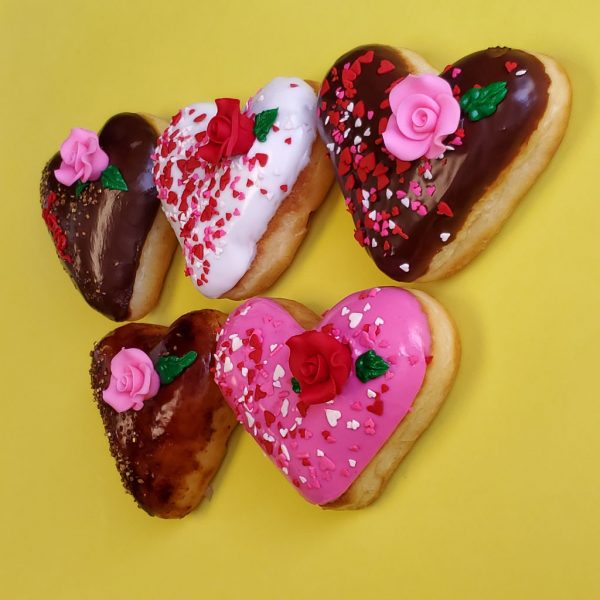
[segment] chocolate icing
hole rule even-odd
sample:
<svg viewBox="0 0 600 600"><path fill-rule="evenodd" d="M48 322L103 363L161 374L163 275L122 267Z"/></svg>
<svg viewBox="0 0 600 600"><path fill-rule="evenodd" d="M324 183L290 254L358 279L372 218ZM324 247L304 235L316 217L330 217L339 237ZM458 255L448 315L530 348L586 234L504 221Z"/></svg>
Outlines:
<svg viewBox="0 0 600 600"><path fill-rule="evenodd" d="M383 145L381 134L391 113L387 100L391 87L411 71L393 48L373 45L360 47L341 57L334 65L324 81L319 99L319 131L338 170L338 178L355 224L357 240L365 246L380 269L397 281L413 281L424 274L435 255L445 244L440 236L448 237L450 243L467 218L474 204L514 158L536 128L547 106L550 80L541 62L531 54L506 48L494 48L472 54L447 67L442 75L459 96L476 85L485 86L496 81L506 81L508 93L493 115L473 123L462 114L459 127L465 132L461 145L455 145L455 151L446 151L444 159L431 159L431 178L426 177L426 160L405 163L390 155ZM348 173L339 173L345 149L351 149L358 134L366 145L358 152L363 156L374 153L374 163L363 182L358 178L360 164L354 162ZM391 219L390 234L385 236L373 229L373 221L387 222ZM356 127L356 106L362 99L366 113ZM352 128L339 147L333 135L347 129L347 123ZM423 216L411 208L414 202L423 203L429 212ZM406 193L410 207L404 206L396 193L399 189ZM420 197L408 188L412 180L422 188ZM366 207L363 203L363 190L372 191ZM353 102L353 112L347 120L343 120L348 113L348 102ZM436 187L431 197L427 191L432 185ZM348 67L359 74L348 76ZM455 136L449 136L445 143L452 143ZM364 135L367 128L371 128L371 136ZM408 266L408 273L402 270L400 265ZM344 90L342 99L335 96ZM368 118L368 111L373 111L372 119ZM368 61L370 50L374 59ZM375 209L376 219L370 217Z"/></svg>
<svg viewBox="0 0 600 600"><path fill-rule="evenodd" d="M225 321L225 315L217 311L202 310L186 314L173 323L170 328L151 324L131 323L118 328L98 343L92 353L91 379L95 397L108 436L111 452L115 459L125 487L134 497L140 506L150 514L173 516L164 513L176 502L178 493L187 486L186 475L199 469L195 456L212 442L215 430L224 423L215 423L215 413L224 409L229 417L223 425L231 431L235 424L235 417L226 405L210 371L215 345L215 331ZM173 354L180 356L191 350L198 352L197 360L170 384L161 386L155 397L145 401L142 410L119 413L102 400L102 391L107 388L110 380L110 361L123 347L140 349L147 353L154 362L163 354ZM206 486L218 468L220 460L204 473L201 485Z"/></svg>
<svg viewBox="0 0 600 600"><path fill-rule="evenodd" d="M71 263L62 259L63 265L86 300L91 306L113 320L119 321L127 318L137 270L143 246L160 206L153 180L151 154L153 153L158 132L140 114L122 113L111 118L105 125L99 135L100 146L108 155L110 164L119 168L128 186L128 192L104 189L99 180L91 183L78 199L75 195L75 185L67 187L57 181L53 173L60 165L61 159L58 153L49 161L44 170L41 183L41 199L43 208L47 208L49 192L55 192L57 200L50 208L66 237L66 253L71 259Z"/></svg>

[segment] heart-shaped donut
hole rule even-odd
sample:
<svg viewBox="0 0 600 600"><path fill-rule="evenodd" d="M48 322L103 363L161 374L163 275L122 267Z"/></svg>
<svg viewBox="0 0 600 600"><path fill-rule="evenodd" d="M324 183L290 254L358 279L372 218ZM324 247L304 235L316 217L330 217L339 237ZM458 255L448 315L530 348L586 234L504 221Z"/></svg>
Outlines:
<svg viewBox="0 0 600 600"><path fill-rule="evenodd" d="M46 164L41 181L42 215L50 233L63 266L86 301L94 308L115 321L136 320L148 313L158 300L176 243L175 238L162 212L153 180L151 159L156 139L166 124L152 116L133 113L121 113L110 118L98 135L88 130L74 129L57 154Z"/></svg>
<svg viewBox="0 0 600 600"><path fill-rule="evenodd" d="M290 301L254 298L239 306L230 316L218 336L216 355L215 379L229 405L235 410L238 419L261 446L274 464L309 502L332 508L359 508L374 501L399 463L434 417L450 388L459 362L458 338L452 322L441 306L426 294L388 287L371 289L353 294L342 300L320 318L302 305Z"/></svg>
<svg viewBox="0 0 600 600"><path fill-rule="evenodd" d="M383 272L397 281L432 280L449 275L468 263L499 229L519 201L545 167L562 139L570 108L570 81L554 60L544 56L506 48L494 48L475 53L447 66L437 78L432 67L413 52L375 45L356 48L335 62L322 84L319 97L320 133L330 152L345 200L354 222L356 238Z"/></svg>
<svg viewBox="0 0 600 600"><path fill-rule="evenodd" d="M92 352L91 379L95 399L99 408L112 453L126 490L132 494L139 506L151 515L167 518L182 518L201 502L211 481L225 456L228 438L235 425L235 418L215 384L211 372L216 332L225 320L225 314L211 310L201 310L181 316L169 328L157 325L133 323L118 328L96 344Z"/></svg>
<svg viewBox="0 0 600 600"><path fill-rule="evenodd" d="M181 244L186 264L186 271L199 291L209 297L248 298L268 288L288 266L307 232L310 214L320 205L333 181L333 174L326 150L316 134L316 95L313 87L301 79L279 77L264 86L241 111L238 99L220 99L215 102L194 104L179 111L159 140L155 158L154 174L163 209Z"/></svg>

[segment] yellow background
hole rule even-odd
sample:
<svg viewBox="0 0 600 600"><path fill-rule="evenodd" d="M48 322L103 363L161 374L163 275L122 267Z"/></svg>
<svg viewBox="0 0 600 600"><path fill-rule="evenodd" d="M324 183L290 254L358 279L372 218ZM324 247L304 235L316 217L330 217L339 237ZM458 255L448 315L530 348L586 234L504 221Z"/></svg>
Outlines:
<svg viewBox="0 0 600 600"><path fill-rule="evenodd" d="M3 258L0 309L2 319L0 441L0 595L4 598L94 599L99 598L414 598L419 599L600 598L599 554L600 532L600 418L597 353L600 330L600 278L598 241L600 129L598 26L600 11L595 0L554 3L537 0L413 2L387 1L300 2L106 0L101 2L1 0L0 5L0 172ZM320 80L338 55L366 41L409 46L440 67L472 51L500 43L555 56L570 73L574 89L574 107L567 137L550 166L485 253L460 274L435 284L420 286L443 302L459 324L464 350L459 378L438 419L397 472L380 501L361 512L325 512L304 502L267 461L250 438L237 431L211 500L183 521L167 522L147 517L122 490L91 395L88 381L89 349L114 325L85 305L62 270L39 212L38 183L42 167L74 125L98 130L109 116L124 109L168 116L187 103L222 96L246 97L275 75L294 75ZM320 312L356 289L388 282L357 245L338 190L332 190L296 260L269 294L300 300ZM230 309L234 303L205 301L184 277L180 256L173 263L162 299L146 320L166 324L188 310L209 306Z"/></svg>

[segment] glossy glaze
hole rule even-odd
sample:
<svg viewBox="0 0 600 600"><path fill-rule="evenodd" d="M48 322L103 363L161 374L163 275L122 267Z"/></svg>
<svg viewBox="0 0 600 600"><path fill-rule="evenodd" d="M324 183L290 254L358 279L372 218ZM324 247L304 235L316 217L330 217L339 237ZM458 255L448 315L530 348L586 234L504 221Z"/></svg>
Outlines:
<svg viewBox="0 0 600 600"><path fill-rule="evenodd" d="M145 324L129 324L119 328L99 342L92 353L91 377L94 394L108 436L111 452L115 459L125 487L134 497L140 506L150 514L162 516L183 516L171 514L187 484L186 479L190 473L202 471L197 495L200 499L225 454L210 468L199 467L197 454L213 443L216 436L228 436L235 423L235 416L227 408L210 372L212 357L215 346L215 331L225 319L225 315L216 311L204 310L189 313L174 322L170 328ZM144 351L155 361L163 354L182 355L191 350L198 352L197 360L170 384L162 386L156 396L146 401L141 410L118 413L102 400L102 392L109 384L111 358L124 347L135 347ZM216 414L225 415L225 422L216 422ZM188 506L182 512L189 512L194 506Z"/></svg>
<svg viewBox="0 0 600 600"><path fill-rule="evenodd" d="M99 134L100 146L108 154L110 163L119 168L129 188L127 192L106 189L97 181L92 183L78 199L75 194L75 186L66 187L55 179L54 170L60 166L61 159L58 153L49 161L43 172L41 184L41 201L43 209L48 209L49 193L54 193L56 199L49 208L66 238L66 253L72 260L62 260L65 268L88 303L111 319L119 321L127 318L137 270L143 246L160 206L153 181L151 156L158 133L142 116L131 113L122 113L111 118Z"/></svg>
<svg viewBox="0 0 600 600"><path fill-rule="evenodd" d="M412 281L423 275L437 252L453 239L479 198L514 158L536 128L547 104L550 81L541 62L531 54L506 48L494 48L472 54L448 66L441 75L451 86L456 97L476 85L485 86L496 81L506 81L508 93L493 115L476 122L461 117L459 141L450 136L447 141L455 149L446 152L442 160L404 162L396 159L384 147L381 136L391 112L387 100L391 88L411 71L393 48L373 45L357 48L340 58L331 69L323 84L319 100L320 131L338 171L338 179L354 221L357 240L365 247L381 270L397 281ZM353 163L348 170L343 164L348 158Z"/></svg>

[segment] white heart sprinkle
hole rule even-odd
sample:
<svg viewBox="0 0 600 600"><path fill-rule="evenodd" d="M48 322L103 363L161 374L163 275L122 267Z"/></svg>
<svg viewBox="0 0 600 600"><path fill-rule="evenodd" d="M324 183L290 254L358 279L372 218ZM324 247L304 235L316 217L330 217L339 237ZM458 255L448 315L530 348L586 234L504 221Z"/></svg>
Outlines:
<svg viewBox="0 0 600 600"><path fill-rule="evenodd" d="M281 382L279 381L273 381L273 387L276 388L281 388Z"/></svg>
<svg viewBox="0 0 600 600"><path fill-rule="evenodd" d="M252 428L255 422L255 420L251 413L250 413L247 411L245 412L248 424L249 427Z"/></svg>
<svg viewBox="0 0 600 600"><path fill-rule="evenodd" d="M396 224L393 220L389 219L388 222L388 227L393 230L396 226Z"/></svg>
<svg viewBox="0 0 600 600"><path fill-rule="evenodd" d="M355 103L351 102L347 105L347 110L348 112L352 112L354 108L354 104Z"/></svg>
<svg viewBox="0 0 600 600"><path fill-rule="evenodd" d="M290 456L289 452L284 444L281 444L280 448L282 452L288 461L290 460Z"/></svg>
<svg viewBox="0 0 600 600"><path fill-rule="evenodd" d="M408 272L410 267L408 263L404 263L400 265L399 268L405 272Z"/></svg>
<svg viewBox="0 0 600 600"><path fill-rule="evenodd" d="M363 317L363 313L358 313L354 312L356 313L351 313L349 316L349 320L350 328L354 329L358 326L361 321Z"/></svg>
<svg viewBox="0 0 600 600"><path fill-rule="evenodd" d="M243 344L242 341L239 337L240 336L235 335L232 340L231 345L232 351L234 352L241 348Z"/></svg>
<svg viewBox="0 0 600 600"><path fill-rule="evenodd" d="M360 136L355 136L353 143L356 147L357 146L361 143L362 139Z"/></svg>
<svg viewBox="0 0 600 600"><path fill-rule="evenodd" d="M273 381L277 381L282 378L285 374L285 369L284 371L283 367L279 364L278 363L274 370L273 375Z"/></svg>
<svg viewBox="0 0 600 600"><path fill-rule="evenodd" d="M405 197L401 199L401 204L406 207L409 208L410 206L410 202L408 197Z"/></svg>
<svg viewBox="0 0 600 600"><path fill-rule="evenodd" d="M362 120L359 118L358 117L355 121L355 127L357 127L357 128L362 126Z"/></svg>
<svg viewBox="0 0 600 600"><path fill-rule="evenodd" d="M426 170L423 175L424 179L429 180L433 179L432 178L432 174L430 170Z"/></svg>
<svg viewBox="0 0 600 600"><path fill-rule="evenodd" d="M366 303L363 309L364 312L370 311L371 307L370 303Z"/></svg>
<svg viewBox="0 0 600 600"><path fill-rule="evenodd" d="M389 199L391 198L393 194L391 190L389 188L387 189L386 190L386 198Z"/></svg>
<svg viewBox="0 0 600 600"><path fill-rule="evenodd" d="M246 377L248 374L248 369L246 367L242 367L241 370L241 372L242 376Z"/></svg>
<svg viewBox="0 0 600 600"><path fill-rule="evenodd" d="M286 417L288 413L289 407L289 401L287 398L283 400L281 408L281 415L284 417Z"/></svg>
<svg viewBox="0 0 600 600"><path fill-rule="evenodd" d="M449 239L451 234L445 232L440 234L440 239L444 242L445 242Z"/></svg>
<svg viewBox="0 0 600 600"><path fill-rule="evenodd" d="M305 477L300 475L299 478L300 482L304 484L306 484L307 480Z"/></svg>
<svg viewBox="0 0 600 600"><path fill-rule="evenodd" d="M280 432L281 437L284 438L286 437L288 433L288 429L284 428L280 428L279 432ZM289 461L289 458L288 459Z"/></svg>
<svg viewBox="0 0 600 600"><path fill-rule="evenodd" d="M231 360L229 356L228 355L225 359L223 368L223 372L226 373L232 371L233 367L232 361Z"/></svg>
<svg viewBox="0 0 600 600"><path fill-rule="evenodd" d="M350 312L348 308L344 306L342 309L341 314L343 316L347 315Z"/></svg>
<svg viewBox="0 0 600 600"><path fill-rule="evenodd" d="M377 317L374 322L376 326L379 326L384 324L384 320L382 318L378 317Z"/></svg>
<svg viewBox="0 0 600 600"><path fill-rule="evenodd" d="M355 459L348 459L349 466L354 468L356 466L357 462Z"/></svg>
<svg viewBox="0 0 600 600"><path fill-rule="evenodd" d="M274 343L276 344L271 344L270 347L270 351L273 352L278 346L278 344Z"/></svg>
<svg viewBox="0 0 600 600"><path fill-rule="evenodd" d="M519 77L527 73L528 72L524 69L523 69L516 71L515 74L518 78Z"/></svg>
<svg viewBox="0 0 600 600"><path fill-rule="evenodd" d="M349 421L346 423L347 429L356 430L360 427L360 423L356 420L352 419L354 420Z"/></svg>
<svg viewBox="0 0 600 600"><path fill-rule="evenodd" d="M368 214L369 218L375 221L377 217L377 212L375 209Z"/></svg>
<svg viewBox="0 0 600 600"><path fill-rule="evenodd" d="M370 398L376 398L377 395L376 392L371 389L367 389L367 396Z"/></svg>
<svg viewBox="0 0 600 600"><path fill-rule="evenodd" d="M369 126L364 132L364 136L367 137L371 135L371 130Z"/></svg>
<svg viewBox="0 0 600 600"><path fill-rule="evenodd" d="M377 245L377 241L376 239L372 239L371 244L372 247L377 247L378 243Z"/></svg>
<svg viewBox="0 0 600 600"><path fill-rule="evenodd" d="M319 457L323 457L325 456L324 452L320 449L317 449L316 452L316 456Z"/></svg>
<svg viewBox="0 0 600 600"><path fill-rule="evenodd" d="M331 152L334 150L335 146L336 145L332 142L326 145L328 150Z"/></svg>
<svg viewBox="0 0 600 600"><path fill-rule="evenodd" d="M331 409L326 409L325 411L327 420L330 426L332 427L336 427L339 419L341 418L342 414L339 410Z"/></svg>

